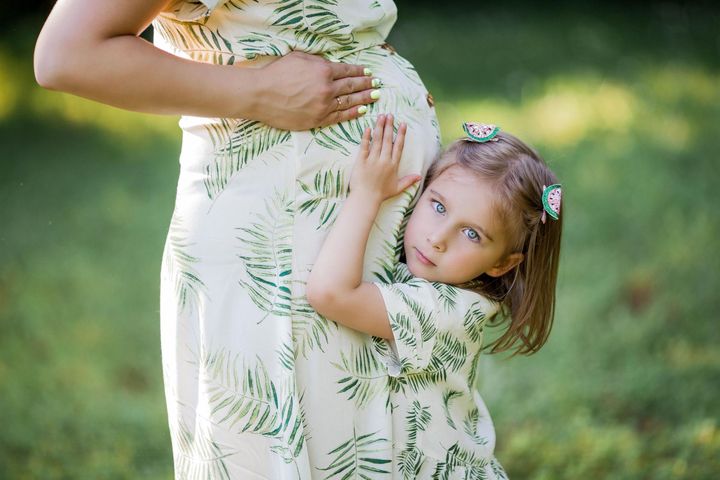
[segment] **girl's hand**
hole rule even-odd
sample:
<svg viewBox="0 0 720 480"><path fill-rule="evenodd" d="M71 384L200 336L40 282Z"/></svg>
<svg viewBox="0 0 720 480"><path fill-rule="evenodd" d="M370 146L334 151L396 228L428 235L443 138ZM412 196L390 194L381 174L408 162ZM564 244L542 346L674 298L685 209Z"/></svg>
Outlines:
<svg viewBox="0 0 720 480"><path fill-rule="evenodd" d="M420 175L414 174L398 178L398 169L404 145L407 128L407 124L401 123L398 129L397 137L393 143L393 115L379 115L373 132L371 141L370 128L366 129L363 136L357 160L354 167L350 182L350 194L362 195L375 200L379 203L389 198L396 196L422 178Z"/></svg>
<svg viewBox="0 0 720 480"><path fill-rule="evenodd" d="M289 130L305 130L334 124L362 116L360 107L378 101L371 97L373 77L364 74L364 66L330 62L318 56L299 52L293 52L259 70L263 77L259 83L265 87L258 97L257 115L258 119L274 127Z"/></svg>

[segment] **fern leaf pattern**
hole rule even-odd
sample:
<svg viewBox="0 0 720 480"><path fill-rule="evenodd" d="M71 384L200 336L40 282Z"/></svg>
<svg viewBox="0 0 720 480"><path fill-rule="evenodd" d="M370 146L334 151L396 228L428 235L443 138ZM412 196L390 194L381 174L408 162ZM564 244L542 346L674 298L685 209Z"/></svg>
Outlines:
<svg viewBox="0 0 720 480"><path fill-rule="evenodd" d="M193 433L182 419L175 428L171 424L171 433L175 447L176 453L174 461L175 474L180 478L195 479L204 479L211 478L221 480L230 480L230 476L224 459L237 452L231 451L226 453L219 444L214 441L207 426L201 423L196 428Z"/></svg>
<svg viewBox="0 0 720 480"><path fill-rule="evenodd" d="M184 224L182 217L177 213L173 216L166 245L165 270L169 275L174 287L178 311L182 312L189 306L197 307L201 295L207 295L206 287L193 265L201 260L187 252L192 245L187 238L189 233Z"/></svg>
<svg viewBox="0 0 720 480"><path fill-rule="evenodd" d="M340 388L337 393L347 395L347 400L353 400L358 408L362 408L377 397L388 392L387 376L380 362L374 354L371 346L367 345L358 349L352 348L348 354L340 352L341 362L332 364L346 375L337 381Z"/></svg>
<svg viewBox="0 0 720 480"><path fill-rule="evenodd" d="M206 353L201 359L201 371L205 373L205 384L210 397L211 415L220 424L239 433L251 433L276 440L272 450L287 461L299 457L304 445L303 428L300 407L293 388L284 387L280 389L268 372L263 362L258 357L254 363L245 361L238 355L232 355L223 349L210 353Z"/></svg>
<svg viewBox="0 0 720 480"><path fill-rule="evenodd" d="M413 479L417 478L424 459L424 453L417 447L418 433L426 430L432 419L432 415L428 406L422 406L416 399L412 404L410 409L405 416L406 423L407 441L404 448L398 455L398 469L403 479Z"/></svg>
<svg viewBox="0 0 720 480"><path fill-rule="evenodd" d="M359 478L369 480L380 478L389 477L391 473L387 468L392 460L385 455L386 449L383 447L389 443L387 439L379 436L378 432L359 434L354 426L351 438L344 442L328 453L329 456L333 456L331 463L326 467L318 469L328 473L323 479L344 479Z"/></svg>
<svg viewBox="0 0 720 480"><path fill-rule="evenodd" d="M467 450L463 450L457 443L447 449L444 461L438 463L433 474L433 479L444 480L449 480L452 473L461 468L464 470L466 478L474 480L488 480L487 471L485 467L489 463L489 459L480 458L475 454Z"/></svg>
<svg viewBox="0 0 720 480"><path fill-rule="evenodd" d="M290 132L273 128L257 121L251 120L232 121L227 119L221 119L218 124L210 124L206 126L207 134L215 146L215 151L213 159L205 168L205 177L204 182L208 197L213 200L224 190L233 177L251 161L264 153L274 149L290 140Z"/></svg>
<svg viewBox="0 0 720 480"><path fill-rule="evenodd" d="M458 293L458 288L451 285L443 284L444 283L433 282L432 284L434 288L438 291L439 298L442 304L446 311L451 312L456 306L457 299Z"/></svg>
<svg viewBox="0 0 720 480"><path fill-rule="evenodd" d="M462 396L462 392L450 389L446 389L443 395L443 405L446 417L447 422L452 428L456 428L455 422L453 421L449 406L451 400Z"/></svg>
<svg viewBox="0 0 720 480"><path fill-rule="evenodd" d="M244 262L249 279L240 281L255 305L266 314L260 322L269 314L280 316L291 316L293 298L291 289L292 255L293 205L283 193L276 193L272 199L266 202L266 213L257 215L257 220L248 227L239 228L241 234L237 238L241 242L242 254L237 256Z"/></svg>
<svg viewBox="0 0 720 480"><path fill-rule="evenodd" d="M326 169L317 172L314 177L314 181L312 185L307 184L301 181L298 182L301 190L306 193L309 198L300 203L297 210L302 214L309 215L314 213L319 210L319 220L316 229L326 229L331 226L339 211L341 202L346 198L348 191L344 173L342 169Z"/></svg>
<svg viewBox="0 0 720 480"><path fill-rule="evenodd" d="M337 324L326 319L312 310L308 315L298 315L293 319L292 328L293 343L296 345L296 355L300 355L307 358L314 350L325 351L325 346L329 341L329 336L332 330L337 330Z"/></svg>

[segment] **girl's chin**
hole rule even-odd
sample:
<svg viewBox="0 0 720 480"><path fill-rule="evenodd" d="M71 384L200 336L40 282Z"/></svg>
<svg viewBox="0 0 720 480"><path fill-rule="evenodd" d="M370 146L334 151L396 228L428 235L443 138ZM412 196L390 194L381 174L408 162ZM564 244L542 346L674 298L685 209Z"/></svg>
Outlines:
<svg viewBox="0 0 720 480"><path fill-rule="evenodd" d="M430 274L429 276L425 268L424 270L422 263L411 261L407 263L408 269L413 276L419 278L429 281L435 281Z"/></svg>

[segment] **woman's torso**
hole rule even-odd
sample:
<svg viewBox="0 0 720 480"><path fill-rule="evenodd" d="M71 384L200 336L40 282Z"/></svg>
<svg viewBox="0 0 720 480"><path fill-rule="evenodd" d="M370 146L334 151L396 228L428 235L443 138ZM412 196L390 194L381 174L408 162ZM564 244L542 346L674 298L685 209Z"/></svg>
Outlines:
<svg viewBox="0 0 720 480"><path fill-rule="evenodd" d="M162 339L166 393L177 475L195 471L227 472L227 478L327 478L350 452L357 473L368 467L389 471L377 478L389 478L393 435L386 370L374 356L370 338L320 318L308 305L304 293L305 281L325 237L347 193L350 174L364 128L373 124L379 113L390 112L409 125L400 173L424 172L439 150L439 129L425 87L410 63L382 43L396 17L393 3L382 1L229 1L210 10L195 1L172 3L173 11L156 19L156 42L174 54L200 61L259 67L294 48L369 67L383 83L381 97L362 118L300 133L280 130L249 119L182 117L183 141L175 209L164 256L162 314ZM384 204L370 236L364 267L364 280L387 279L398 258L401 225L414 198L406 193ZM259 392L254 386L259 379L266 387ZM211 463L202 455L213 451ZM327 22L315 22L325 14ZM309 23L315 30L302 30Z"/></svg>

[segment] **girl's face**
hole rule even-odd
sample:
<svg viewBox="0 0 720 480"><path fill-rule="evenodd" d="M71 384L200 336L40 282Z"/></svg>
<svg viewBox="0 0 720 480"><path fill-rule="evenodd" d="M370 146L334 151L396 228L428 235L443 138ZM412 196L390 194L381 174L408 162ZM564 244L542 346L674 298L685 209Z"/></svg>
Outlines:
<svg viewBox="0 0 720 480"><path fill-rule="evenodd" d="M508 245L504 228L498 221L493 210L493 194L490 183L461 166L456 165L447 169L429 184L420 198L409 220L404 237L404 247L408 268L413 275L427 280L456 285L468 282L483 273L499 277L522 260L522 254L505 255Z"/></svg>

